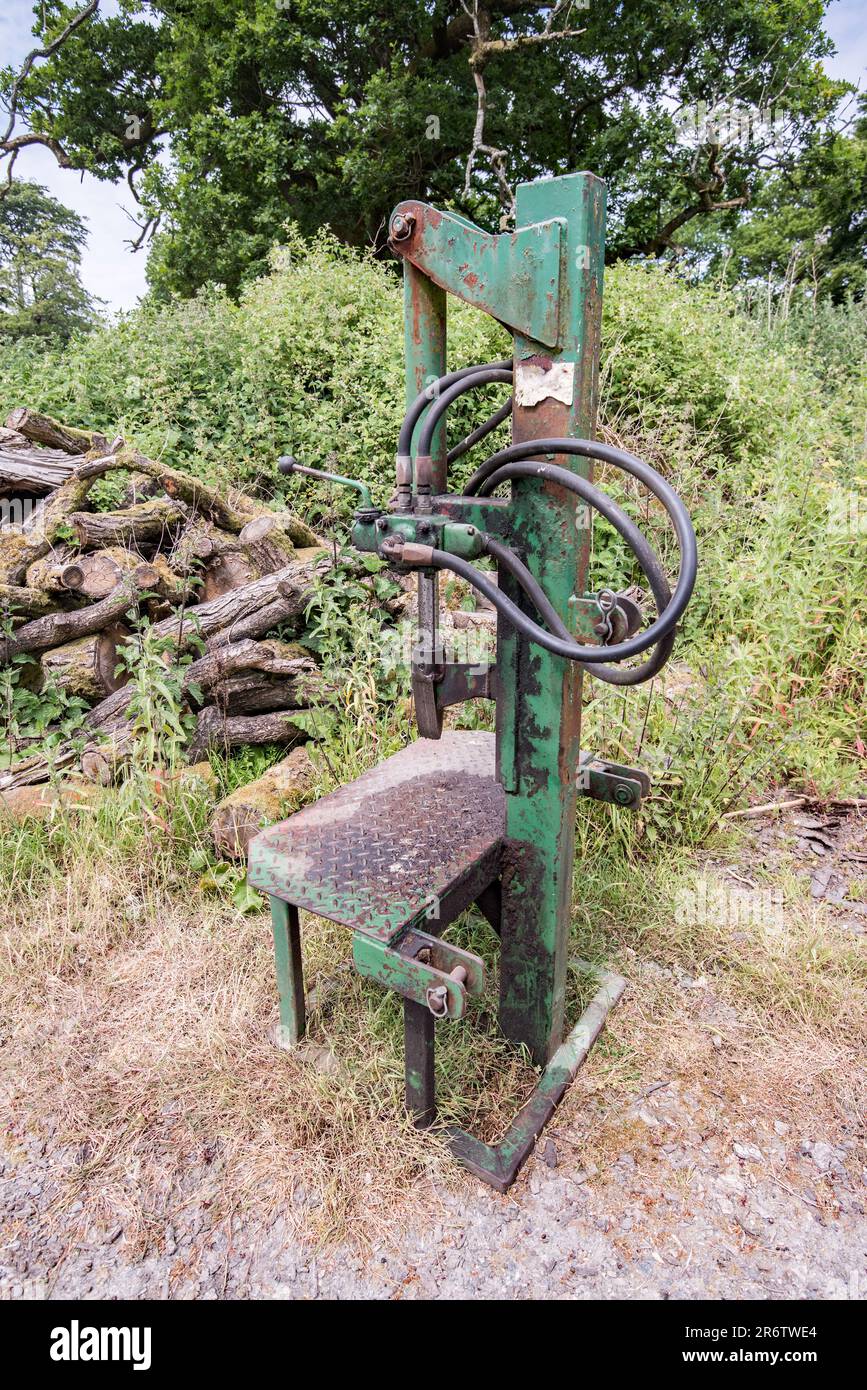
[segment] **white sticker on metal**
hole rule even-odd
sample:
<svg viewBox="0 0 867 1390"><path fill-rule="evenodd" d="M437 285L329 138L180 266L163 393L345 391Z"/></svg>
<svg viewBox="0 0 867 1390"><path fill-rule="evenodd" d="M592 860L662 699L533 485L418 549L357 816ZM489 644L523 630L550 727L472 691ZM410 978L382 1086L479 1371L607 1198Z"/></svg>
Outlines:
<svg viewBox="0 0 867 1390"><path fill-rule="evenodd" d="M515 378L515 402L520 407L532 407L547 399L554 399L569 405L573 404L575 369L575 362L555 362L547 369L537 363L517 361Z"/></svg>

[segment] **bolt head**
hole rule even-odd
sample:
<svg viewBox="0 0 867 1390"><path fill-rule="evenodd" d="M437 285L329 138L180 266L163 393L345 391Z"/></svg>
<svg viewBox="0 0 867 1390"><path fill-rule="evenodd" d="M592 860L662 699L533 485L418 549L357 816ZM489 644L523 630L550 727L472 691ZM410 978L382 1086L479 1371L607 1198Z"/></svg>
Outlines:
<svg viewBox="0 0 867 1390"><path fill-rule="evenodd" d="M393 218L391 223L390 232L391 239L395 241L401 241L409 238L412 233L415 221L414 217L410 214L405 215L401 214L396 214Z"/></svg>

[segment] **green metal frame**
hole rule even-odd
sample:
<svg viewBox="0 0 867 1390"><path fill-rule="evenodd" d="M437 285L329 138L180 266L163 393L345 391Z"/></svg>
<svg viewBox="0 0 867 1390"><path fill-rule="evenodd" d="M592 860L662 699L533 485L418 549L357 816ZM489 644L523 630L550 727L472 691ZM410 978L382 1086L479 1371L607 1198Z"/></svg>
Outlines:
<svg viewBox="0 0 867 1390"><path fill-rule="evenodd" d="M496 693L497 778L505 791L505 836L498 880L477 886L479 904L501 932L499 1020L505 1036L526 1047L542 1072L535 1091L499 1145L489 1146L459 1131L450 1132L453 1151L475 1174L504 1191L532 1149L533 1142L584 1059L626 983L604 972L596 995L576 1027L564 1038L565 993L572 893L576 799L581 793L633 808L649 788L644 773L603 763L580 750L582 667L535 646L501 622L495 667L486 672L456 670L440 680L439 705ZM404 259L406 402L446 373L447 292L491 314L514 331L513 440L595 434L604 252L605 186L595 175L583 173L521 185L517 190L517 232L492 236L461 218L410 200L397 206L390 222L391 245ZM510 501L448 495L444 423L436 428L431 453L432 497L405 513L384 515L369 507L359 512L352 536L357 549L377 552L390 538L438 547L468 559L479 555L478 529L498 534L516 547L569 628L581 641L591 641L600 610L585 590L591 538L570 492L537 479L515 479ZM400 940L379 940L374 933L354 932L352 957L359 972L400 993L405 1000L407 1105L424 1125L434 1118L434 997L446 1018L461 1018L467 994L483 991L483 971L479 959L411 926ZM297 910L272 898L282 1033L291 1043L304 1033L304 1006ZM436 608L435 572L419 572L420 609ZM569 454L555 461L590 478L591 462ZM519 587L501 570L499 583L516 603L524 602Z"/></svg>

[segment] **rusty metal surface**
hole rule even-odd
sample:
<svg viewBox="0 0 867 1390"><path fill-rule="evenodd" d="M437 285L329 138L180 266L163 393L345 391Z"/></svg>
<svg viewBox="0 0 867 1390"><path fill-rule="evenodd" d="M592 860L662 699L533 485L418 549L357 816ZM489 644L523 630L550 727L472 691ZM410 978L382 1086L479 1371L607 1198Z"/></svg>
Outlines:
<svg viewBox="0 0 867 1390"><path fill-rule="evenodd" d="M260 833L251 843L248 876L251 886L382 941L393 941L408 924L428 921L435 931L438 907L473 870L479 861L497 853L505 829L505 797L494 775L494 737L489 733L447 731L439 741L419 739L352 783L332 793L283 822Z"/></svg>

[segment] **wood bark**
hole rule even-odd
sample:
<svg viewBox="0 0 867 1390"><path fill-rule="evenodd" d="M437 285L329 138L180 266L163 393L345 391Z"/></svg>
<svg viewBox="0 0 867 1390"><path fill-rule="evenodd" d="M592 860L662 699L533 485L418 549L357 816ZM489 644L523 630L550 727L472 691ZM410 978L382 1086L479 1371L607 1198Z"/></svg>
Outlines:
<svg viewBox="0 0 867 1390"><path fill-rule="evenodd" d="M292 558L297 548L316 546L320 543L315 535L305 524L288 512L271 512L257 517L247 523L240 533L239 539L262 573L282 567Z"/></svg>
<svg viewBox="0 0 867 1390"><path fill-rule="evenodd" d="M328 551L318 550L303 562L290 565L251 584L167 618L154 627L159 637L171 637L182 650L188 647L197 633L214 647L237 641L242 638L262 636L278 623L292 620L300 623L311 596L315 579L326 572L332 564Z"/></svg>
<svg viewBox="0 0 867 1390"><path fill-rule="evenodd" d="M60 565L59 581L61 588L94 602L105 597L117 586L124 574L135 568L141 562L136 555L122 547L118 546L76 556ZM153 567L160 569L155 561Z"/></svg>
<svg viewBox="0 0 867 1390"><path fill-rule="evenodd" d="M130 472L120 503L120 508L126 508L158 496L162 490L158 479L138 471Z"/></svg>
<svg viewBox="0 0 867 1390"><path fill-rule="evenodd" d="M56 533L59 527L68 523L69 516L83 505L96 477L84 479L76 471L35 507L20 527L7 527L0 530L0 582L20 583L30 565L50 553L54 547Z"/></svg>
<svg viewBox="0 0 867 1390"><path fill-rule="evenodd" d="M292 722L292 711L271 712L254 715L230 715L214 706L206 706L199 714L196 727L188 752L189 761L194 762L205 756L209 750L224 751L236 746L251 744L294 744L307 738L305 732Z"/></svg>
<svg viewBox="0 0 867 1390"><path fill-rule="evenodd" d="M157 574L150 565L141 565L127 575L106 598L87 607L70 612L54 612L27 623L10 638L0 642L0 662L7 663L16 655L46 650L96 632L120 619L129 608L137 603L141 592L157 583Z"/></svg>
<svg viewBox="0 0 867 1390"><path fill-rule="evenodd" d="M185 503L192 511L201 515L222 529L237 534L254 518L262 516L276 516L294 544L303 547L320 546L322 540L299 518L289 511L276 512L262 501L230 488L224 494L211 485L148 458L131 446L125 444L118 451L110 455L86 461L77 471L80 477L92 479L120 467L156 478L167 495Z"/></svg>
<svg viewBox="0 0 867 1390"><path fill-rule="evenodd" d="M95 448L105 448L109 442L106 437L95 431L72 428L61 424L50 416L41 414L26 407L19 407L11 412L6 421L6 428L18 432L28 440L74 455L85 454Z"/></svg>
<svg viewBox="0 0 867 1390"><path fill-rule="evenodd" d="M263 825L273 823L297 810L309 796L315 776L315 768L305 748L300 747L293 750L288 757L267 771L261 778L237 789L219 803L211 820L210 831L216 850L225 858L245 858L249 842Z"/></svg>
<svg viewBox="0 0 867 1390"><path fill-rule="evenodd" d="M289 709L303 709L322 690L322 681L318 674L304 674L295 679L276 678L262 672L249 671L218 683L211 688L210 697L220 709L239 714L249 714Z"/></svg>
<svg viewBox="0 0 867 1390"><path fill-rule="evenodd" d="M0 491L25 491L31 493L51 491L67 478L74 468L74 461L67 453L57 450L35 447L20 432L6 428L0 428Z"/></svg>
<svg viewBox="0 0 867 1390"><path fill-rule="evenodd" d="M17 585L0 584L0 614L9 616L14 620L20 618L33 618L49 612L54 608L55 602L51 595L41 588L33 588Z"/></svg>
<svg viewBox="0 0 867 1390"><path fill-rule="evenodd" d="M261 516L248 523L241 531L239 539L261 574L272 572L286 565L294 556L296 547L287 530L280 524L275 516Z"/></svg>
<svg viewBox="0 0 867 1390"><path fill-rule="evenodd" d="M116 454L87 462L78 472L89 478L103 476L106 472L122 468L155 478L168 496L184 503L192 510L206 517L220 527L237 534L247 522L267 509L264 503L231 489L227 490L225 496L212 486L161 463L147 458L132 446L125 445Z"/></svg>
<svg viewBox="0 0 867 1390"><path fill-rule="evenodd" d="M186 508L171 499L156 498L123 510L102 512L74 512L67 517L82 547L101 548L108 546L139 546L143 544L159 544L170 537L175 527L186 518Z"/></svg>
<svg viewBox="0 0 867 1390"><path fill-rule="evenodd" d="M41 659L43 674L69 695L76 695L88 700L100 700L121 686L124 678L115 676L118 642L125 634L125 630L112 626L43 652Z"/></svg>
<svg viewBox="0 0 867 1390"><path fill-rule="evenodd" d="M231 533L216 527L204 518L194 515L187 522L177 538L168 556L171 567L177 574L186 576L201 572L206 564L225 551L230 551L235 547L236 537Z"/></svg>
<svg viewBox="0 0 867 1390"><path fill-rule="evenodd" d="M213 688L241 673L262 672L277 677L296 679L308 674L315 674L317 670L315 662L301 646L276 639L261 641L247 639L214 648L191 664L186 671L183 684L185 692L195 685L206 695Z"/></svg>

